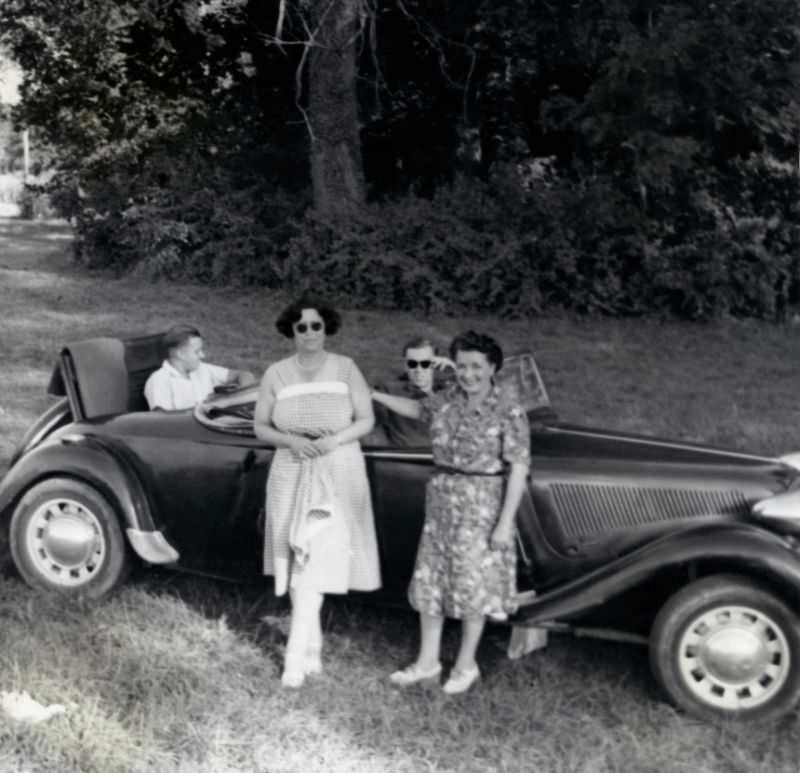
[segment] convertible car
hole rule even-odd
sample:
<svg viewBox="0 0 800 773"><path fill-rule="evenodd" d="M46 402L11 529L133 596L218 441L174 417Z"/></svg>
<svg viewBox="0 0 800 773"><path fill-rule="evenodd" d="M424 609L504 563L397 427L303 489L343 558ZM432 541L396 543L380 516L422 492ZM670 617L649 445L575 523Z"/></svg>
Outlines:
<svg viewBox="0 0 800 773"><path fill-rule="evenodd" d="M701 445L570 425L557 419L532 356L511 357L503 369L505 389L515 389L530 412L532 459L529 482L518 515L519 611L509 623L647 644L655 677L674 704L697 716L771 719L795 707L800 691L800 457L771 458ZM104 338L78 342L61 351L49 387L57 399L26 433L0 486L0 533L20 575L32 586L70 594L101 596L120 584L135 561L228 578L260 577L265 483L273 452L254 437L252 423L256 387L215 395L192 411L147 412L142 393L144 381L162 359L159 335L124 340ZM380 550L384 588L371 596L387 603L403 603L423 520L425 484L432 470L430 448L392 448L379 429L364 441Z"/></svg>

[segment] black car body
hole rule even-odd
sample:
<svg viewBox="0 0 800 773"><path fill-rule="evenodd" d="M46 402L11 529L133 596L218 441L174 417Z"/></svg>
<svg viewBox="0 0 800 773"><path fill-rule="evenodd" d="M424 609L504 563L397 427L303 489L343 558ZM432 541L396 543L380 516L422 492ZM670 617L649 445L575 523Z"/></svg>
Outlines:
<svg viewBox="0 0 800 773"><path fill-rule="evenodd" d="M528 488L518 513L519 611L511 623L649 643L653 672L674 702L695 714L763 718L789 711L800 695L800 473L792 458L776 459L694 444L575 426L557 420L533 360L528 355L509 368L532 413L532 461ZM159 336L126 340L94 339L69 346L61 354L49 389L60 397L27 432L0 487L2 523L17 569L30 584L67 593L102 595L123 580L133 559L226 578L259 577L261 569L265 484L273 452L254 437L251 424L256 387L213 397L193 411L147 412L142 398L142 383L160 362ZM363 442L371 486L383 577L380 600L402 603L413 565L424 514L424 488L432 466L430 448L390 448L377 433Z"/></svg>

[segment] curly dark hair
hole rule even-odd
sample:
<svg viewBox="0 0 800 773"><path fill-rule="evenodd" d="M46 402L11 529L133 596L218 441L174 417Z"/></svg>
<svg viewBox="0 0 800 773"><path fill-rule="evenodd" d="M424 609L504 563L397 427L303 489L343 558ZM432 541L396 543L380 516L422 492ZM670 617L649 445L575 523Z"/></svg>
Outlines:
<svg viewBox="0 0 800 773"><path fill-rule="evenodd" d="M498 372L502 368L503 362L503 354L502 349L495 339L490 336L476 332L472 330L469 330L464 333L459 335L454 338L450 345L450 357L454 362L459 351L479 352L485 355L488 361L495 366L495 371Z"/></svg>
<svg viewBox="0 0 800 773"><path fill-rule="evenodd" d="M292 303L281 312L276 321L276 329L286 338L294 338L294 325L302 318L302 309L312 309L316 310L324 322L326 335L332 336L341 328L341 316L336 309L317 295L306 293Z"/></svg>

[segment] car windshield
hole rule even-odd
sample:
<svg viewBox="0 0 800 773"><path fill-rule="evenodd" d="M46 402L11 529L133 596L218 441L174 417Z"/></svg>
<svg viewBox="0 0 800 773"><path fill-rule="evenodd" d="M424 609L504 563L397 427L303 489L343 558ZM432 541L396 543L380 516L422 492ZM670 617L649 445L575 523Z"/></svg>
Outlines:
<svg viewBox="0 0 800 773"><path fill-rule="evenodd" d="M213 430L240 435L253 436L253 419L258 390L257 384L229 391L218 392L196 407L194 413L196 420ZM551 404L544 384L533 356L528 353L506 357L503 366L496 376L497 382L504 391L523 406L528 413L551 412Z"/></svg>
<svg viewBox="0 0 800 773"><path fill-rule="evenodd" d="M533 356L529 352L518 355L513 355L505 358L502 368L496 375L495 379L503 390L522 405L528 413L551 408L549 397Z"/></svg>

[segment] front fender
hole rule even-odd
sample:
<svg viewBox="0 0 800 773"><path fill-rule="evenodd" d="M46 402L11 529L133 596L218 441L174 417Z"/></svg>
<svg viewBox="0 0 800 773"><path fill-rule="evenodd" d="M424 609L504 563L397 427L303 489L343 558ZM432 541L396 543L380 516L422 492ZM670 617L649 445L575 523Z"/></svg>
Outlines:
<svg viewBox="0 0 800 773"><path fill-rule="evenodd" d="M54 403L36 419L34 423L27 429L10 460L9 467L13 467L20 458L27 452L40 443L57 429L69 423L72 417L68 399L64 397Z"/></svg>
<svg viewBox="0 0 800 773"><path fill-rule="evenodd" d="M781 588L784 596L796 610L800 601L800 555L789 542L777 535L752 525L741 523L718 523L688 528L654 541L604 566L565 584L526 600L513 620L527 625L551 621L567 621L598 608L627 591L641 585L659 572L697 562L724 561L741 565L743 574L765 580Z"/></svg>
<svg viewBox="0 0 800 773"><path fill-rule="evenodd" d="M141 531L151 531L155 529L148 499L140 479L128 461L97 437L76 433L60 435L45 441L20 458L10 469L0 485L0 513L6 514L27 489L41 480L54 477L65 476L84 481L102 493L122 516L125 528Z"/></svg>

